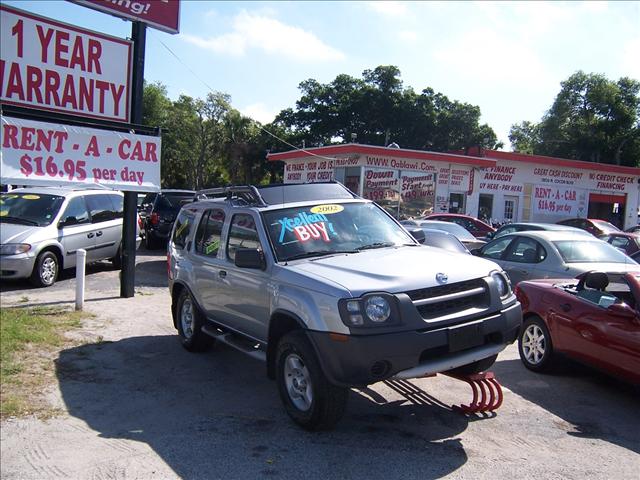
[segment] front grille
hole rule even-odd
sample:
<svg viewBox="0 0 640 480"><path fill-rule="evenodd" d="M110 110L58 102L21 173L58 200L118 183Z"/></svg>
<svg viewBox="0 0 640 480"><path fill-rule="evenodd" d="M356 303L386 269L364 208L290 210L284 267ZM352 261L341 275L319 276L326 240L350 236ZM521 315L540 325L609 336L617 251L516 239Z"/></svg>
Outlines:
<svg viewBox="0 0 640 480"><path fill-rule="evenodd" d="M486 309L490 303L490 297L487 285L481 278L472 280L406 292L413 302L423 319L431 319L449 315L473 308Z"/></svg>

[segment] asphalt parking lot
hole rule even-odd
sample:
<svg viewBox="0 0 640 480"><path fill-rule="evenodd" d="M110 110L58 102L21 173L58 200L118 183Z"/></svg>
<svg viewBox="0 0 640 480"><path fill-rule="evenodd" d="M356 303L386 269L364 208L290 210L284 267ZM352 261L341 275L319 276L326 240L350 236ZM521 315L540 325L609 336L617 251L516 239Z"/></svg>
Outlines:
<svg viewBox="0 0 640 480"><path fill-rule="evenodd" d="M345 417L333 432L309 433L301 430L286 417L274 384L266 378L264 365L222 345L204 354L188 354L178 343L169 312L170 299L166 287L166 259L163 251L138 251L135 298L120 299L118 273L107 262L87 267L86 309L95 314L77 335L104 340L62 350L54 360L57 383L44 395L63 413L47 421L28 418L6 420L2 423L0 476L4 479L211 478L229 479L252 478L363 479L498 478L639 479L640 461L640 395L633 388L571 362L554 375L538 375L524 369L513 345L503 352L492 370L505 388L504 405L494 414L466 416L451 410L451 404L470 401L470 387L447 377L385 382L352 391ZM52 288L32 289L26 282L1 284L1 305L74 305L74 272L66 273Z"/></svg>

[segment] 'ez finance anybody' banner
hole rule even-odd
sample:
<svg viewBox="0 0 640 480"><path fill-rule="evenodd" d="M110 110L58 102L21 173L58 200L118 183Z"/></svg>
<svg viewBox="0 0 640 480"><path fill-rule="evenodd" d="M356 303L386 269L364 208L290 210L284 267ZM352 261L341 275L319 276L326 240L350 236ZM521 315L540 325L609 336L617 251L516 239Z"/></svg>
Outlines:
<svg viewBox="0 0 640 480"><path fill-rule="evenodd" d="M129 191L157 191L160 187L160 172L161 138L80 127L19 119L2 116L0 126L0 179L2 183L25 185L53 185L87 183L100 184L111 188Z"/></svg>
<svg viewBox="0 0 640 480"><path fill-rule="evenodd" d="M5 103L102 119L125 122L129 121L131 62L132 43L118 38L85 30L0 4L0 100Z"/></svg>

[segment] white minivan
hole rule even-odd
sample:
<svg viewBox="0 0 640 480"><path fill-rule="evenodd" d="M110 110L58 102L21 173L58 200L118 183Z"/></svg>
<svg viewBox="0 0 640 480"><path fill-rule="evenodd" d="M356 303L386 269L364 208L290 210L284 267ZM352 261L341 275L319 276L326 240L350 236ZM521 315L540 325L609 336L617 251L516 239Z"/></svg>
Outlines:
<svg viewBox="0 0 640 480"><path fill-rule="evenodd" d="M121 268L123 202L124 196L121 192L99 189L60 187L35 187L16 189L0 196L0 279L16 279L27 278L38 287L53 286L60 270L75 267L78 248L87 251L87 263L107 259L111 260L116 268ZM141 242L138 236L137 245Z"/></svg>

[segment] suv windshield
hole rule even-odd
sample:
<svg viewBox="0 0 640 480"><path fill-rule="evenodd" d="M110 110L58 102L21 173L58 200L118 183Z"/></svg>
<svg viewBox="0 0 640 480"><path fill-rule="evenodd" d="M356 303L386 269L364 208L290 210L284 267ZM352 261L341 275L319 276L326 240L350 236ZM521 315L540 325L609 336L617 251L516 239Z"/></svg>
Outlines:
<svg viewBox="0 0 640 480"><path fill-rule="evenodd" d="M0 196L0 222L37 226L47 226L54 220L65 198L57 195L26 193L7 193Z"/></svg>
<svg viewBox="0 0 640 480"><path fill-rule="evenodd" d="M347 252L357 252L365 249L386 247L400 245L417 245L412 237L373 203L346 203L322 204L268 211L263 214L269 236L279 262L300 258Z"/></svg>

